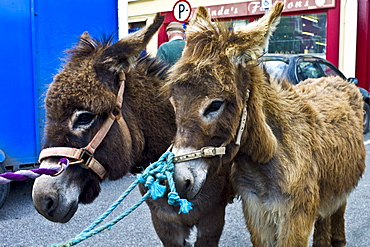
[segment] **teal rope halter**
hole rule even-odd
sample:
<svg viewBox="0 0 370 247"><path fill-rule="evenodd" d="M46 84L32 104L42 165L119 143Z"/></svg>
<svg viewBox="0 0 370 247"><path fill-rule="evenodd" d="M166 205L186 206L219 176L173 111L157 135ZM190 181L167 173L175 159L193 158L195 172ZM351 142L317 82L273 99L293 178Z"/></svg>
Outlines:
<svg viewBox="0 0 370 247"><path fill-rule="evenodd" d="M169 204L175 206L180 206L178 213L187 213L193 208L193 204L185 199L181 199L176 190L173 178L174 166L173 160L174 154L167 150L159 159L159 160L147 167L142 173L137 175L136 179L122 195L97 219L88 227L75 237L62 244L53 244L52 247L67 247L75 245L92 236L106 229L109 229L132 212L150 197L156 199L164 196L166 191L167 187L160 183L166 180L169 186L168 201ZM97 227L102 221L110 215L113 211L128 195L139 183L143 183L148 190L140 200L130 208L120 215L111 221L99 227Z"/></svg>

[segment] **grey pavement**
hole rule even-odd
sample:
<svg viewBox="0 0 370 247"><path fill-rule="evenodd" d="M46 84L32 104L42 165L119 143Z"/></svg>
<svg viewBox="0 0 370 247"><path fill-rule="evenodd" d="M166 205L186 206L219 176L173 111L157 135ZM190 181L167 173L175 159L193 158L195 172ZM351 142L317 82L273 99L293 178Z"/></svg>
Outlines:
<svg viewBox="0 0 370 247"><path fill-rule="evenodd" d="M22 182L12 183L10 195L4 206L0 211L0 247L18 247L49 246L53 243L62 243L74 237L93 222L97 218L117 199L134 180L133 176L127 176L117 181L110 181L102 183L102 191L99 197L91 204L81 205L73 218L67 223L63 224L50 222L37 213L33 206L31 196L32 182ZM82 242L76 246L101 247L117 247L162 246L151 224L149 209L147 205L143 204L130 215L118 223L110 230L106 230ZM346 213L346 226L347 246L354 247L370 247L370 172L367 168L358 186L349 198ZM226 222L219 246L224 247L247 247L252 246L249 239L249 234L245 227L240 201L236 200L233 204L227 206ZM140 194L136 188L131 194L114 212L107 220L111 220L140 199ZM366 164L370 164L370 145L368 143ZM370 139L370 134L367 134L366 140Z"/></svg>

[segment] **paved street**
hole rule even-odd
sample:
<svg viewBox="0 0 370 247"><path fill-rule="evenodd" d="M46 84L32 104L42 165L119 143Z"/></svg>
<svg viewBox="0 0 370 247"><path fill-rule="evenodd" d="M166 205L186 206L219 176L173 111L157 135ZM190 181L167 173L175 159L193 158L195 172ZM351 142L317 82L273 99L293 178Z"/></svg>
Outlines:
<svg viewBox="0 0 370 247"><path fill-rule="evenodd" d="M62 243L74 237L89 225L109 207L134 180L134 177L127 176L121 180L112 182L104 182L102 186L102 192L92 205L81 205L72 220L66 224L54 223L47 220L37 213L33 206L31 196L32 182L12 184L9 198L0 212L0 246L13 247L30 247L49 246L53 243ZM162 246L151 224L149 208L144 204L110 230L106 230L84 241L76 246L117 247ZM347 246L370 247L370 172L368 168L357 188L349 199L346 214L346 222ZM221 247L247 247L251 246L248 233L244 226L240 201L234 203L227 206L226 225L220 243ZM130 197L126 200L116 210L114 217L123 212L140 198L140 194L136 188ZM370 165L370 142L367 146L367 158L366 163ZM369 133L365 137L365 144L370 138Z"/></svg>

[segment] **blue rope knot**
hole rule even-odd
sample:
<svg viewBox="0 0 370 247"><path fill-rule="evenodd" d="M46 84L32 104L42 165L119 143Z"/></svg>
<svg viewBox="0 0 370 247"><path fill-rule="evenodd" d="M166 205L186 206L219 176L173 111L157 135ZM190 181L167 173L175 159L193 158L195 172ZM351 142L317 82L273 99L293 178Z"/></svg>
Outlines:
<svg viewBox="0 0 370 247"><path fill-rule="evenodd" d="M182 213L187 213L192 209L193 203L192 203L185 199L181 199L177 192L171 191L168 195L168 204L175 206L180 206L179 214Z"/></svg>
<svg viewBox="0 0 370 247"><path fill-rule="evenodd" d="M160 184L158 180L154 182L150 188L151 192L151 197L154 199L156 199L164 196L166 190L166 186Z"/></svg>

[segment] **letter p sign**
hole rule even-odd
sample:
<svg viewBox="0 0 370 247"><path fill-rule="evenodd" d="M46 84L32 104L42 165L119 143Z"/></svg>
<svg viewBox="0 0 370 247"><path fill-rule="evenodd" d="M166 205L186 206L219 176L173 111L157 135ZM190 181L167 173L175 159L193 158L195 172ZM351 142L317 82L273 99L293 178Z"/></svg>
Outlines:
<svg viewBox="0 0 370 247"><path fill-rule="evenodd" d="M189 19L192 10L189 2L185 0L180 0L176 2L173 8L172 14L177 22L185 22Z"/></svg>

